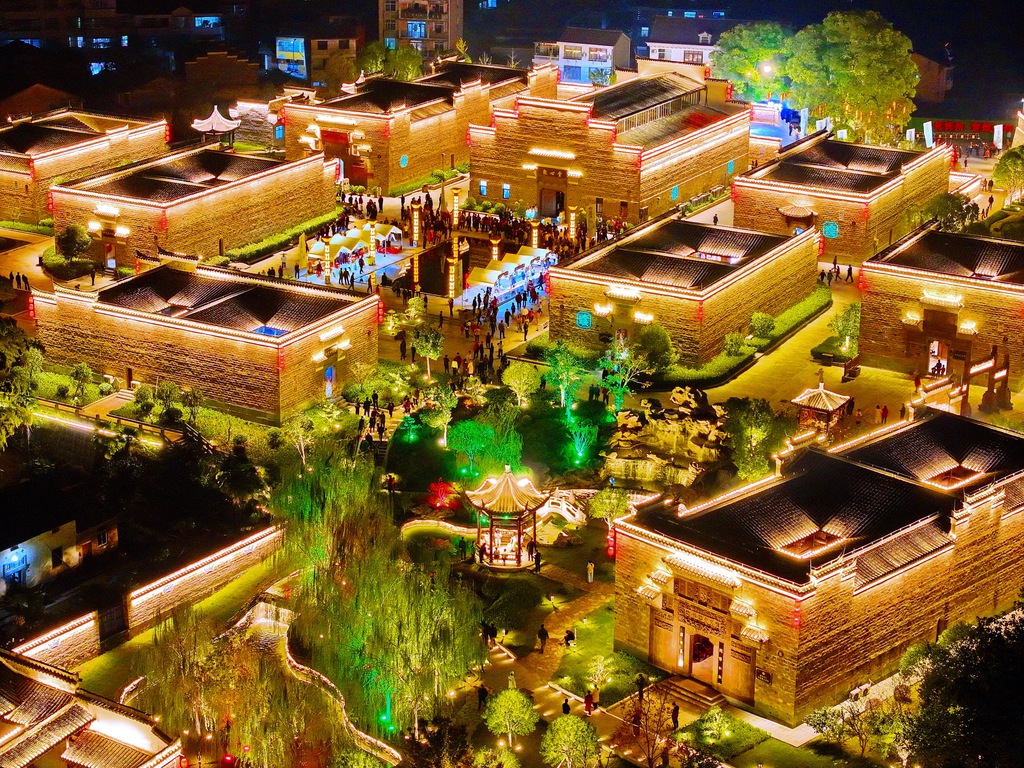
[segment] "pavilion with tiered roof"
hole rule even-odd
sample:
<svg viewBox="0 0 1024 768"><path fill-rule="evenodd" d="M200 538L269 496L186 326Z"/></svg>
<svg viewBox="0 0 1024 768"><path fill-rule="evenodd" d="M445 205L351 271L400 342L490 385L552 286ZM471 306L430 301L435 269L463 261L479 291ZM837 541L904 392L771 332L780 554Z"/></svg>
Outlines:
<svg viewBox="0 0 1024 768"><path fill-rule="evenodd" d="M480 555L480 562L488 567L500 569L515 569L531 567L531 558L523 555L529 551L529 543L537 541L537 510L546 503L550 495L539 491L528 477L516 477L507 464L503 475L487 478L477 490L465 492L469 502L477 511L477 545Z"/></svg>

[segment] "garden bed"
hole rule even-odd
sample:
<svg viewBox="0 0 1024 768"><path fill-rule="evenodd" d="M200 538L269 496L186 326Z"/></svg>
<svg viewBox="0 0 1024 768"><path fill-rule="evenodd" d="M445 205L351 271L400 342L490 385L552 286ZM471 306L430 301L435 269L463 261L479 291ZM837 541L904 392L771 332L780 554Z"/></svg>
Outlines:
<svg viewBox="0 0 1024 768"><path fill-rule="evenodd" d="M767 732L735 717L716 707L712 707L693 722L681 729L677 736L704 752L708 753L723 761L729 760L737 755L743 753L768 740L770 736Z"/></svg>
<svg viewBox="0 0 1024 768"><path fill-rule="evenodd" d="M64 374L50 371L43 371L38 374L34 396L41 399L50 400L71 404L72 398L70 394L62 397L58 396L58 388L67 387L69 394L74 392L76 384L70 377ZM83 406L96 401L103 396L98 385L91 382L85 385L84 393L78 404Z"/></svg>
<svg viewBox="0 0 1024 768"><path fill-rule="evenodd" d="M843 350L843 340L836 336L830 336L823 342L810 349L812 358L820 362L825 361L825 355L831 355L831 361L835 363L844 363L856 356L856 351Z"/></svg>
<svg viewBox="0 0 1024 768"><path fill-rule="evenodd" d="M44 269L56 279L62 281L70 281L89 274L98 267L92 259L76 259L68 260L62 255L57 253L54 246L48 246L41 255Z"/></svg>
<svg viewBox="0 0 1024 768"><path fill-rule="evenodd" d="M36 224L29 224L21 222L8 220L0 221L0 228L2 228L51 237L54 235L53 219L45 219Z"/></svg>
<svg viewBox="0 0 1024 768"><path fill-rule="evenodd" d="M607 663L604 682L600 685L600 706L607 707L636 692L635 680L638 674L644 674L652 684L666 677L665 672L625 653L614 651L614 630L615 620L614 603L609 601L576 624L576 646L563 654L561 663L551 678L551 682L578 696L584 696L592 687L589 679L593 671L594 658L603 657ZM557 643L560 638L551 638L548 643Z"/></svg>
<svg viewBox="0 0 1024 768"><path fill-rule="evenodd" d="M296 244L303 233L309 235L336 220L340 212L336 209L332 212L307 221L278 233L240 247L227 250L224 256L210 257L204 260L204 264L215 266L224 266L228 263L237 261L250 264L276 252Z"/></svg>

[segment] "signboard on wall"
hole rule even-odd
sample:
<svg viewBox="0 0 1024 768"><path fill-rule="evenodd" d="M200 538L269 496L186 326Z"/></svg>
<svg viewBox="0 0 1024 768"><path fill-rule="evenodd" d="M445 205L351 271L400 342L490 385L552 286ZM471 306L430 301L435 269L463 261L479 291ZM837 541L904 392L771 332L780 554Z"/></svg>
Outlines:
<svg viewBox="0 0 1024 768"><path fill-rule="evenodd" d="M823 222L821 230L822 234L825 238L834 239L839 236L839 226L837 222L831 221Z"/></svg>
<svg viewBox="0 0 1024 768"><path fill-rule="evenodd" d="M593 322L593 317L591 312L587 311L578 311L576 314L576 324L578 328L586 330L592 328Z"/></svg>
<svg viewBox="0 0 1024 768"><path fill-rule="evenodd" d="M755 679L770 686L771 686L773 681L773 674L770 672L760 667L755 667Z"/></svg>

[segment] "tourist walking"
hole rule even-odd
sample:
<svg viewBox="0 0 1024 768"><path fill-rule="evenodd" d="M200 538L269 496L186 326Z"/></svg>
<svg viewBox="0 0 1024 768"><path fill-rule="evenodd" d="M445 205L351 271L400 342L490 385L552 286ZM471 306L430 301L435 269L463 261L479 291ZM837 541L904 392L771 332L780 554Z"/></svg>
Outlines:
<svg viewBox="0 0 1024 768"><path fill-rule="evenodd" d="M571 713L571 708L569 703L569 699L566 697L563 702L562 709L563 715L567 715Z"/></svg>
<svg viewBox="0 0 1024 768"><path fill-rule="evenodd" d="M545 649L546 643L549 638L549 633L543 623L542 624L537 634L540 644L540 653L543 654Z"/></svg>
<svg viewBox="0 0 1024 768"><path fill-rule="evenodd" d="M679 715L680 709L678 703L674 702L671 712L671 717L672 721L673 731L679 730Z"/></svg>
<svg viewBox="0 0 1024 768"><path fill-rule="evenodd" d="M593 561L588 561L586 566L587 580L588 583L593 583L594 579L595 566Z"/></svg>
<svg viewBox="0 0 1024 768"><path fill-rule="evenodd" d="M874 417L874 424L879 426L882 422L882 411L880 405L876 404L875 412Z"/></svg>
<svg viewBox="0 0 1024 768"><path fill-rule="evenodd" d="M508 688L512 690L516 690L517 688L515 674L515 670L510 670L508 677Z"/></svg>
<svg viewBox="0 0 1024 768"><path fill-rule="evenodd" d="M588 717L592 716L593 704L593 697L592 692L588 691L584 698L584 708L585 712Z"/></svg>
<svg viewBox="0 0 1024 768"><path fill-rule="evenodd" d="M488 696L488 691L485 685L481 684L477 686L478 704L478 712L485 706Z"/></svg>
<svg viewBox="0 0 1024 768"><path fill-rule="evenodd" d="M882 424L886 424L889 414L889 410L887 405L883 405L881 411L881 420Z"/></svg>

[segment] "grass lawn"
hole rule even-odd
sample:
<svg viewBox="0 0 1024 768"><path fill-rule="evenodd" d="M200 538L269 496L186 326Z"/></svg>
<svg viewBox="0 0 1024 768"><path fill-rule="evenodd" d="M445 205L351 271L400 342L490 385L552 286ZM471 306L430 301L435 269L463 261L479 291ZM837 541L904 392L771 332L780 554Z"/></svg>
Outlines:
<svg viewBox="0 0 1024 768"><path fill-rule="evenodd" d="M779 768L783 767L788 768L878 768L889 763L874 760L869 757L862 758L855 754L851 754L835 746L816 741L799 748L791 746L773 738L769 739L730 759L730 764L736 768Z"/></svg>
<svg viewBox="0 0 1024 768"><path fill-rule="evenodd" d="M76 385L69 376L60 373L43 371L39 373L37 380L37 387L34 394L39 398L62 401L70 403L72 399L70 395L64 398L59 398L56 392L57 388L63 385L68 387L69 392L73 393ZM86 405L100 399L99 386L93 383L87 383L84 394L79 405Z"/></svg>
<svg viewBox="0 0 1024 768"><path fill-rule="evenodd" d="M595 580L600 582L614 583L615 573L615 562L607 553L607 539L608 529L603 521L594 521L581 528L572 529L571 533L582 538L582 545L577 547L541 547L542 560L584 577L586 573L586 562L591 559L595 565Z"/></svg>
<svg viewBox="0 0 1024 768"><path fill-rule="evenodd" d="M738 719L716 707L713 707L676 734L676 738L682 738L706 752L722 760L729 760L735 756L746 752L770 738L767 732L744 721Z"/></svg>
<svg viewBox="0 0 1024 768"><path fill-rule="evenodd" d="M616 653L613 648L614 634L614 602L609 602L586 617L585 623L578 623L576 646L562 657L561 664L552 676L552 682L578 695L585 695L589 686L588 680L593 660L599 656L605 657L610 664L605 682L601 685L600 700L602 706L609 706L621 700L635 691L634 681L638 673L642 673L653 682L665 678L665 672L624 653Z"/></svg>
<svg viewBox="0 0 1024 768"><path fill-rule="evenodd" d="M77 668L85 689L104 696L116 698L127 683L134 679L133 658L152 641L154 631L150 629ZM265 587L269 581L283 574L287 569L284 564L271 558L244 573L244 574L196 605L197 610L220 625L226 624L246 602Z"/></svg>

